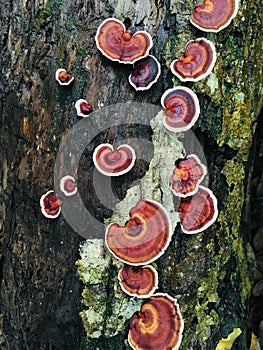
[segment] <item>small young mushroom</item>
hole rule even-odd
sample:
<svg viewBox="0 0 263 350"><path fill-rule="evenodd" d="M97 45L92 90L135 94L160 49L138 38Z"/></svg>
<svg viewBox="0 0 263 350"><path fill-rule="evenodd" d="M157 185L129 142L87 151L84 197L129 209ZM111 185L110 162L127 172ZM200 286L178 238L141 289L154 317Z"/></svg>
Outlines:
<svg viewBox="0 0 263 350"><path fill-rule="evenodd" d="M152 39L150 34L145 31L139 31L132 35L131 31L126 29L122 22L114 18L108 18L101 23L97 30L95 38L96 44L101 53L111 60L121 62L119 63L131 64L140 59L144 57L148 56L150 50L153 44Z"/></svg>
<svg viewBox="0 0 263 350"><path fill-rule="evenodd" d="M199 29L206 32L218 32L228 26L236 15L238 11L238 0L204 0L204 4L197 4L195 7L194 13L190 15L190 20L193 25Z"/></svg>
<svg viewBox="0 0 263 350"><path fill-rule="evenodd" d="M216 52L214 44L210 41L204 38L197 38L199 39L192 40L187 43L185 50L185 54L179 57L179 59L175 60L171 63L171 70L173 74L179 78L182 82L190 81L195 82L205 78L210 74L215 64L216 60Z"/></svg>
<svg viewBox="0 0 263 350"><path fill-rule="evenodd" d="M60 85L69 85L74 79L75 78L64 69L62 68L58 68L55 74L55 77L57 81L58 81Z"/></svg>
<svg viewBox="0 0 263 350"><path fill-rule="evenodd" d="M174 350L179 349L182 339L182 335L184 327L184 323L177 300L165 293L156 293L146 302L142 306L140 312L133 315L130 321L128 337L128 341L133 350L167 350L169 349Z"/></svg>
<svg viewBox="0 0 263 350"><path fill-rule="evenodd" d="M98 171L107 176L119 176L126 173L131 170L134 165L136 159L136 155L134 149L130 146L126 144L120 145L115 152L112 144L102 144L97 147L94 151L93 156L93 161Z"/></svg>
<svg viewBox="0 0 263 350"><path fill-rule="evenodd" d="M77 193L77 184L75 178L69 175L65 175L67 176L62 177L60 181L60 189L64 194L66 196L71 196Z"/></svg>
<svg viewBox="0 0 263 350"><path fill-rule="evenodd" d="M134 63L134 68L130 76L129 77L129 81L130 83L137 91L141 91L150 89L153 84L157 81L160 75L161 71L160 63L158 61L154 56L150 55L140 60L139 60Z"/></svg>
<svg viewBox="0 0 263 350"><path fill-rule="evenodd" d="M172 231L170 219L166 210L160 203L150 200L140 200L140 202L129 211L130 219L124 226L121 226L116 223L111 223L106 229L106 237L105 235L106 244L111 253L118 259L130 265L138 266L147 264L155 260L161 256L169 245L173 231Z"/></svg>
<svg viewBox="0 0 263 350"><path fill-rule="evenodd" d="M157 272L151 265L143 266L144 267L125 265L119 272L118 277L120 285L123 291L127 294L131 296L135 296L139 298L147 298L154 293L158 286L158 276Z"/></svg>
<svg viewBox="0 0 263 350"><path fill-rule="evenodd" d="M195 234L203 231L213 224L217 218L218 214L217 204L217 200L211 190L203 186L199 186L197 192L193 196L182 198L179 207L179 213L182 231L187 234Z"/></svg>
<svg viewBox="0 0 263 350"><path fill-rule="evenodd" d="M42 214L48 218L52 218L53 219L58 217L61 211L61 207L62 201L58 198L56 194L53 190L49 190L49 191L42 195L40 199L40 205L42 213Z"/></svg>
<svg viewBox="0 0 263 350"><path fill-rule="evenodd" d="M170 179L170 187L174 195L181 197L186 197L191 196L197 192L199 184L201 183L205 176L207 172L207 168L202 164L200 160L195 154L191 154L184 159L180 159L175 163L175 167L173 171L173 174Z"/></svg>
<svg viewBox="0 0 263 350"><path fill-rule="evenodd" d="M91 105L87 103L88 102L84 99L80 99L76 101L75 106L77 113L78 116L83 117L87 117L92 111L93 110Z"/></svg>
<svg viewBox="0 0 263 350"><path fill-rule="evenodd" d="M169 89L162 95L161 100L161 106L165 109L163 123L166 128L171 131L178 132L185 131L189 129L194 125L198 118L200 113L200 108L199 101L195 93L191 89L181 86Z"/></svg>

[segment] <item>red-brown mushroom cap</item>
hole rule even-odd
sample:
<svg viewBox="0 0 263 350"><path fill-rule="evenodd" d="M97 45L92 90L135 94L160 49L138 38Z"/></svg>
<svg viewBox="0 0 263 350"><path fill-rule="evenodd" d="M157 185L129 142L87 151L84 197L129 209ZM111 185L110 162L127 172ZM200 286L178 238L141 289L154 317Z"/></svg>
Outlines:
<svg viewBox="0 0 263 350"><path fill-rule="evenodd" d="M173 74L179 78L182 82L189 81L196 82L208 76L211 72L213 68L216 61L216 52L214 44L210 41L204 38L200 38L193 40L189 41L186 46L184 55L179 57L179 59L175 60L171 63L171 70Z"/></svg>
<svg viewBox="0 0 263 350"><path fill-rule="evenodd" d="M56 194L52 189L41 196L40 200L40 204L41 210L45 217L54 219L54 218L58 217L61 211L61 206L62 202L57 196Z"/></svg>
<svg viewBox="0 0 263 350"><path fill-rule="evenodd" d="M165 109L163 123L168 130L176 132L185 131L189 129L194 125L198 118L200 113L200 108L199 101L195 93L191 89L181 86L169 89L162 95L161 99L161 103L164 109Z"/></svg>
<svg viewBox="0 0 263 350"><path fill-rule="evenodd" d="M116 223L113 223L108 226L106 230L106 245L113 255L120 260L130 265L138 266L152 262L162 255L169 244L171 239L172 231L170 219L166 210L160 203L150 200L142 200L129 211L130 220L126 222L125 226L121 226Z"/></svg>
<svg viewBox="0 0 263 350"><path fill-rule="evenodd" d="M76 101L75 106L77 113L78 116L83 117L87 117L92 111L93 110L91 105L85 100L84 99L80 99Z"/></svg>
<svg viewBox="0 0 263 350"><path fill-rule="evenodd" d="M146 298L150 296L154 293L158 286L158 276L157 272L151 265L143 266L144 267L125 265L119 272L118 277L120 285L123 291L127 294L131 296L136 296L139 298Z"/></svg>
<svg viewBox="0 0 263 350"><path fill-rule="evenodd" d="M182 231L187 234L195 234L203 231L213 224L217 218L218 214L217 204L217 200L211 190L203 186L199 186L197 192L193 196L182 198L179 207L179 213Z"/></svg>
<svg viewBox="0 0 263 350"><path fill-rule="evenodd" d="M170 179L170 187L172 191L176 196L183 197L191 196L197 192L198 186L202 181L207 172L207 168L202 164L200 160L195 154L191 154L184 159L180 159L176 162L176 166L173 171L173 174Z"/></svg>
<svg viewBox="0 0 263 350"><path fill-rule="evenodd" d="M65 175L67 176L62 177L60 181L60 189L64 194L66 196L71 196L77 193L77 184L75 178L69 175Z"/></svg>
<svg viewBox="0 0 263 350"><path fill-rule="evenodd" d="M114 18L108 18L102 22L100 26L98 27L95 39L97 47L101 52L105 56L113 61L117 61L121 63L134 63L135 61L148 55L153 43L150 34L145 31L139 31L132 35L131 31L126 29L122 22Z"/></svg>
<svg viewBox="0 0 263 350"><path fill-rule="evenodd" d="M176 300L168 295L161 293L157 293L151 297L148 301L143 304L139 313L132 316L130 323L128 337L128 341L131 347L135 350L176 350L180 347L184 325L179 306Z"/></svg>
<svg viewBox="0 0 263 350"><path fill-rule="evenodd" d="M58 81L60 85L69 85L74 79L75 78L64 69L62 68L58 68L55 74L55 77L57 81Z"/></svg>
<svg viewBox="0 0 263 350"><path fill-rule="evenodd" d="M194 12L190 17L190 20L193 25L199 29L206 32L218 32L229 25L231 21L236 15L238 11L238 0L204 0L205 3L196 5Z"/></svg>
<svg viewBox="0 0 263 350"><path fill-rule="evenodd" d="M120 145L115 152L112 144L100 144L95 150L93 154L93 159L95 166L99 172L107 176L118 176L127 173L134 165L136 159L136 155L134 149L130 146L126 144Z"/></svg>
<svg viewBox="0 0 263 350"><path fill-rule="evenodd" d="M129 77L129 81L132 86L138 91L148 90L158 79L160 75L161 71L160 63L158 61L154 56L150 55L146 57L135 62L133 71Z"/></svg>

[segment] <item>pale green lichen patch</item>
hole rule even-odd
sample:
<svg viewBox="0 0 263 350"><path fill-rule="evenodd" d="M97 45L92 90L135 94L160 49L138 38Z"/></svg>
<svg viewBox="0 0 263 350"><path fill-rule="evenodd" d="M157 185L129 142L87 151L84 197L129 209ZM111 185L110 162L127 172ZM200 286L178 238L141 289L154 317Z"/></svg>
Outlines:
<svg viewBox="0 0 263 350"><path fill-rule="evenodd" d="M120 261L111 256L109 252L105 251L104 242L98 239L88 240L80 246L80 251L81 259L77 262L78 268L78 273L85 286L83 293L83 298L84 310L80 313L87 333L87 338L97 338L101 336L110 339L119 334L123 334L128 321L135 312L139 311L143 301L142 299L131 297L125 294L120 287L118 279L118 271L124 265ZM179 221L179 216L174 207L173 194L169 187L169 179L172 174L174 164L177 159L185 156L184 146L178 139L179 134L168 131L163 125L163 114L159 113L151 120L151 126L153 131L152 140L154 148L154 154L148 169L143 178L139 180L139 184L131 187L127 192L125 197L121 202L117 204L110 219L106 220L106 223L115 222L123 226L129 218L129 212L131 208L137 204L140 199L146 199L158 201L165 207L170 216L173 230Z"/></svg>
<svg viewBox="0 0 263 350"><path fill-rule="evenodd" d="M169 9L172 15L173 14L181 14L186 15L188 20L189 20L189 14L194 11L192 10L194 9L193 2L190 0L171 0Z"/></svg>

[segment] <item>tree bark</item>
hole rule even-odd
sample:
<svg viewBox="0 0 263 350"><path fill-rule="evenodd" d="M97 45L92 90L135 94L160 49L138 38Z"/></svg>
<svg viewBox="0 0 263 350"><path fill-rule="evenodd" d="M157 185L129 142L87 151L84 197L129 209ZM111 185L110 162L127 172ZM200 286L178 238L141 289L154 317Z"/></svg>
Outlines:
<svg viewBox="0 0 263 350"><path fill-rule="evenodd" d="M79 121L74 106L76 99L85 98L94 108L132 101L160 105L160 97L165 90L182 83L171 74L169 67L171 61L183 53L187 41L199 37L206 37L216 45L217 63L209 77L199 82L185 84L197 93L201 107L201 115L193 129L205 153L209 174L206 182L218 199L220 213L217 221L211 228L195 236L186 236L177 227L168 251L157 263L161 291L177 297L182 309L185 327L181 349L214 349L220 339L228 336L234 328L241 328L242 333L235 342L232 349L244 350L249 348L250 332L246 321L251 284L249 249L249 200L250 180L253 161L249 156L257 120L262 104L262 85L261 32L262 14L256 1L242 0L236 17L228 27L218 33L202 33L190 24L189 15L194 9L195 1L157 1L41 0L33 2L26 0L8 0L0 4L1 14L1 160L1 297L2 327L6 349L79 349L82 339L86 338L81 347L87 349L128 349L127 340L128 320L124 322L123 329L116 333L114 329L101 332L98 338L91 336L85 323L86 334L78 314L87 306L95 287L87 283L79 271L82 281L77 276L76 260L81 265L79 246L83 240L61 216L55 220L47 220L40 212L39 199L44 192L54 187L54 168L59 148L74 125ZM104 18L116 17L134 31L147 28L154 41L152 52L162 64L162 76L149 91L137 92L127 82L131 66L113 63L99 53L94 39L97 28ZM92 186L91 164L88 160L95 142L88 145L80 164L78 178L85 203L98 200L88 193ZM111 310L118 264L110 260L105 267L105 284L102 290L107 301L101 324L107 325ZM113 186L119 197L124 198L127 190L133 180L144 176L147 170L145 164L139 162L133 179L114 180ZM61 67L67 69L75 78L74 83L66 87L59 86L55 79L55 71ZM116 138L116 129L112 128L100 136L100 142ZM149 128L141 131L132 130L129 136L145 134L150 141L153 131ZM97 215L101 220L110 216L111 212L99 207ZM84 280L85 285L84 304L80 302ZM99 296L100 290L94 290Z"/></svg>

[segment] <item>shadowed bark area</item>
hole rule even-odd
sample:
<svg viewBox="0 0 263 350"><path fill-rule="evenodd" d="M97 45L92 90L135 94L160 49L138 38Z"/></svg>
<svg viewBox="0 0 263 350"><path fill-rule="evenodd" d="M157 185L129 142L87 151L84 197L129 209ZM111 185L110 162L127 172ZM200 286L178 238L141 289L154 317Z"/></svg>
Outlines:
<svg viewBox="0 0 263 350"><path fill-rule="evenodd" d="M79 258L79 243L84 240L67 224L62 215L57 220L48 220L40 213L39 200L42 194L53 188L54 166L58 149L71 128L78 120L74 106L76 99L84 98L97 110L100 106L129 101L146 102L159 105L162 93L168 88L182 84L170 74L169 65L172 60L182 54L188 40L204 36L216 44L217 62L212 74L205 81L183 84L194 90L200 99L201 115L194 129L206 155L209 174L208 185L218 198L220 215L213 227L196 236L185 236L178 227L167 253L158 260L159 290L178 297L185 322L182 349L212 350L221 338L226 336L239 326L243 332L233 345L234 350L248 349L251 334L246 321L251 284L249 273L249 195L251 171L254 162L249 156L256 123L262 103L261 23L263 19L256 1L241 0L238 14L231 25L218 34L200 32L189 23L189 15L193 10L195 1L187 1L61 0L8 0L0 4L1 18L1 82L0 86L1 120L1 151L0 155L1 185L0 221L1 235L1 299L2 327L6 349L78 349L85 334L79 314L83 306L81 302L82 285L77 276L75 263ZM98 52L94 39L96 30L103 19L113 16L119 18L133 31L146 28L153 37L154 45L151 51L162 64L162 78L147 92L136 92L127 82L132 67L111 62ZM116 349L127 349L127 332L111 338L87 339L83 348ZM80 188L88 197L91 175L88 164L82 162L79 169ZM55 71L61 67L67 69L75 78L73 84L62 88L55 80ZM122 198L128 185L116 179L114 183L115 190ZM115 137L113 128L101 136L99 141L106 141ZM111 213L99 209L98 216L102 219ZM139 164L137 177L142 177L144 164ZM111 271L107 277L110 286ZM149 139L152 132L147 130ZM91 152L92 144L86 151Z"/></svg>

